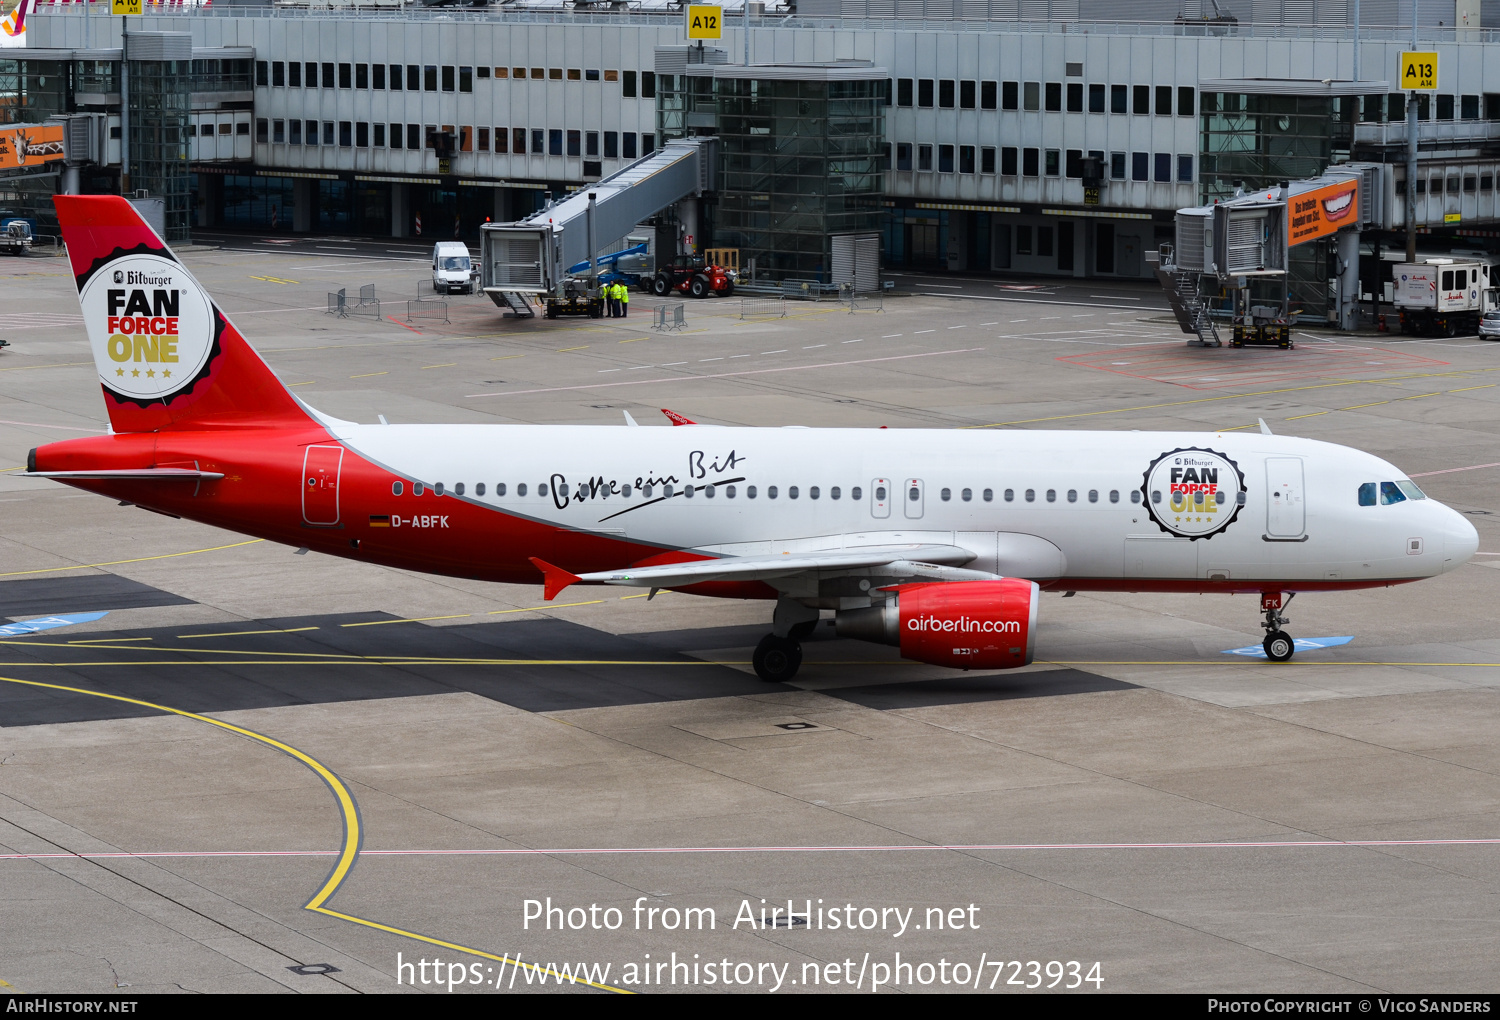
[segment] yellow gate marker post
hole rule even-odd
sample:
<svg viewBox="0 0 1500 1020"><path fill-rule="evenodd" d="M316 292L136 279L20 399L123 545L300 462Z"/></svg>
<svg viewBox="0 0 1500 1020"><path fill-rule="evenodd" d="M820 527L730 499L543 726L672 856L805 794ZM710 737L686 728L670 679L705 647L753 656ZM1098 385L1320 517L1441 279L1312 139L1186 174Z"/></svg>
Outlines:
<svg viewBox="0 0 1500 1020"><path fill-rule="evenodd" d="M716 5L691 4L686 7L685 20L688 40L717 40L722 38L723 20L722 8Z"/></svg>

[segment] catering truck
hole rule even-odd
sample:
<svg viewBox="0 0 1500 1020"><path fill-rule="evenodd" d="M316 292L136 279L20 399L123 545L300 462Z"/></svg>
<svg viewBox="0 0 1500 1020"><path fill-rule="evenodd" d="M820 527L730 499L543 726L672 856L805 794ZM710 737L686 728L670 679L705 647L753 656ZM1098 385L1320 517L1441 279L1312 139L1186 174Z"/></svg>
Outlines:
<svg viewBox="0 0 1500 1020"><path fill-rule="evenodd" d="M1429 257L1418 263L1399 263L1392 266L1393 301L1399 312L1401 333L1434 336L1451 336L1477 333L1483 313L1500 309L1500 259L1486 256L1472 257Z"/></svg>

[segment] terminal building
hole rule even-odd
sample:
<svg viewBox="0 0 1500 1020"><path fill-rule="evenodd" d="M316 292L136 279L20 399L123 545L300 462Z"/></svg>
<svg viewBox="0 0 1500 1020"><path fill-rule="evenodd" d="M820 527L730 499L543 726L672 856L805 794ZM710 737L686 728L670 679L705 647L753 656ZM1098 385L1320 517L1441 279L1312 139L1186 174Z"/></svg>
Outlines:
<svg viewBox="0 0 1500 1020"><path fill-rule="evenodd" d="M1172 238L1174 211L1353 161L1391 164L1381 226L1396 246L1406 223L1406 101L1395 79L1399 52L1411 48L1410 2L1364 0L1357 46L1349 0L802 0L792 8L728 2L722 39L689 46L680 10L667 4L519 2L485 8L384 5L161 6L123 22L75 3L32 10L23 47L0 50L0 100L13 124L87 118L90 150L37 178L0 181L0 211L33 217L44 231L53 190L120 191L122 101L128 114L129 186L163 198L168 235L182 240L196 228L472 240L483 222L516 220L682 137L717 137L715 181L688 217L670 208L657 217L657 237L680 247L739 247L764 276L829 280L836 236L876 237L885 268L1106 278L1150 277L1148 254ZM1440 56L1438 91L1418 98L1421 171L1412 208L1431 250L1487 246L1500 230L1495 185L1500 166L1500 31L1500 0L1420 0L1418 38ZM1326 244L1303 258L1296 285L1314 308L1328 279Z"/></svg>

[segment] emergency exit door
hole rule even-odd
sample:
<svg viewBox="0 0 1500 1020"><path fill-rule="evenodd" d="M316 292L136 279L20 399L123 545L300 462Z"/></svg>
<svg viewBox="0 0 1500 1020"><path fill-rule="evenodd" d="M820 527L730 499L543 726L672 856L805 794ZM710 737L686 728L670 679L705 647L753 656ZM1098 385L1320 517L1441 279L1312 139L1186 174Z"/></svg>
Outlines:
<svg viewBox="0 0 1500 1020"><path fill-rule="evenodd" d="M873 518L881 519L890 517L890 502L892 497L890 480L885 478L876 478L870 484L870 510Z"/></svg>
<svg viewBox="0 0 1500 1020"><path fill-rule="evenodd" d="M344 450L341 446L314 445L306 448L301 482L303 517L307 525L332 526L338 524L340 511L338 492L341 463Z"/></svg>
<svg viewBox="0 0 1500 1020"><path fill-rule="evenodd" d="M1305 535L1305 513L1302 458L1294 457L1268 458L1266 462L1267 536L1276 539L1297 539Z"/></svg>

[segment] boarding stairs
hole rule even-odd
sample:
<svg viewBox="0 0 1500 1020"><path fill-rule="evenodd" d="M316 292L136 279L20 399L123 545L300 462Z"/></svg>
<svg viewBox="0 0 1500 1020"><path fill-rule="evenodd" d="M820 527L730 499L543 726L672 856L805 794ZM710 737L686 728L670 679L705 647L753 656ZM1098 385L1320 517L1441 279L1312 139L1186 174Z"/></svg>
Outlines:
<svg viewBox="0 0 1500 1020"><path fill-rule="evenodd" d="M1165 292L1182 332L1196 336L1196 341L1188 341L1203 346L1222 347L1222 342L1200 289L1201 275L1169 265L1165 266L1158 263L1154 271Z"/></svg>

